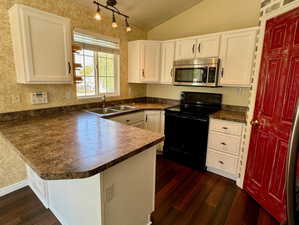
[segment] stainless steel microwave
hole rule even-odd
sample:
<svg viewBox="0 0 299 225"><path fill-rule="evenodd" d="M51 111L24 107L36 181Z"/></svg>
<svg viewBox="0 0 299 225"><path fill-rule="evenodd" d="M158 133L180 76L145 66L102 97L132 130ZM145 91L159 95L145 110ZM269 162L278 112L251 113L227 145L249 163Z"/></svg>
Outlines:
<svg viewBox="0 0 299 225"><path fill-rule="evenodd" d="M214 87L218 87L218 79L220 60L218 57L210 57L208 58L200 58L188 60L179 60L174 62L173 73L173 85L190 86L195 86Z"/></svg>

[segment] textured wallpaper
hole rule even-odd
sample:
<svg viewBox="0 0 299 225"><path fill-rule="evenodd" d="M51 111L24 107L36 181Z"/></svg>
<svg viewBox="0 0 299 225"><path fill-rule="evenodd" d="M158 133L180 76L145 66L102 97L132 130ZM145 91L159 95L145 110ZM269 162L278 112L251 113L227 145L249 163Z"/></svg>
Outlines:
<svg viewBox="0 0 299 225"><path fill-rule="evenodd" d="M13 149L14 148L11 144L6 142L4 138L3 138L0 133L0 188L3 187L16 183L26 178L26 171L25 166L22 160Z"/></svg>
<svg viewBox="0 0 299 225"><path fill-rule="evenodd" d="M20 3L26 5L55 14L66 17L71 18L73 28L79 28L105 35L112 36L120 39L121 56L120 71L121 84L120 85L120 96L110 99L121 99L146 96L146 86L141 84L128 85L127 81L128 73L128 56L127 44L128 40L146 39L146 33L135 27L131 33L127 34L125 30L123 21L119 21L119 29L111 29L111 16L105 16L101 22L95 21L93 17L94 12L87 8L76 3L72 0L0 0L0 85L0 112L7 112L41 108L45 108L66 105L80 104L98 101L98 99L82 100L78 100L76 97L75 85L29 85L17 84L14 63L10 27L8 13L8 9L16 3ZM13 150L11 146L0 140L0 188L17 182L25 178L25 170L24 165ZM36 91L47 91L49 98L49 104L41 105L31 105L30 100L30 93ZM21 104L13 104L12 97L17 94L21 96ZM65 97L71 93L71 98Z"/></svg>

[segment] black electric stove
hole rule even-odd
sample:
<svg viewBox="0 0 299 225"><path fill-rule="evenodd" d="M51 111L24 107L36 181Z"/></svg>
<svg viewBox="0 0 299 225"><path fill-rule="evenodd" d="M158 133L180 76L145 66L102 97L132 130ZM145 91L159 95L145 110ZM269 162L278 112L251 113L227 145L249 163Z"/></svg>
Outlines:
<svg viewBox="0 0 299 225"><path fill-rule="evenodd" d="M179 106L173 107L165 110L165 137L164 148L163 150L165 158L173 160L199 170L205 170L207 146L209 119L209 115L218 111L221 109L222 98L221 94L194 92L182 92Z"/></svg>

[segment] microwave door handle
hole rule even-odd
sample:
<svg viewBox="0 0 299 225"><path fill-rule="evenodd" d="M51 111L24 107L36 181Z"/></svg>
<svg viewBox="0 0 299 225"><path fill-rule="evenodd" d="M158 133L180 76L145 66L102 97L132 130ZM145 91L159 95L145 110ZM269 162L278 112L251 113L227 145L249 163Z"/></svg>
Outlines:
<svg viewBox="0 0 299 225"><path fill-rule="evenodd" d="M294 121L288 147L286 174L286 181L287 203L287 209L288 225L295 225L295 220L294 222L295 216L295 202L296 196L295 191L296 169L297 159L297 155L299 147L299 97L297 101L297 106L294 118Z"/></svg>

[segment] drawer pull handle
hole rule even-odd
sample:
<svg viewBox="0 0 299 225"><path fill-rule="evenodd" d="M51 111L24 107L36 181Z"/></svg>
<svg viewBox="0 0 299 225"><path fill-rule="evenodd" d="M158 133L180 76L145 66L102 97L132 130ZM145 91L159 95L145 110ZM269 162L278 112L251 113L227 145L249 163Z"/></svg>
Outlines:
<svg viewBox="0 0 299 225"><path fill-rule="evenodd" d="M224 142L220 143L225 146L227 144Z"/></svg>
<svg viewBox="0 0 299 225"><path fill-rule="evenodd" d="M222 161L217 161L221 164L224 165L224 162Z"/></svg>
<svg viewBox="0 0 299 225"><path fill-rule="evenodd" d="M227 130L229 128L225 127L223 127L221 128Z"/></svg>
<svg viewBox="0 0 299 225"><path fill-rule="evenodd" d="M126 120L126 122L130 122L130 120Z"/></svg>

